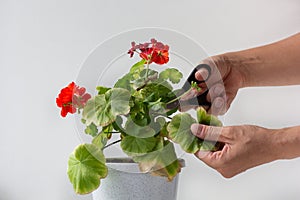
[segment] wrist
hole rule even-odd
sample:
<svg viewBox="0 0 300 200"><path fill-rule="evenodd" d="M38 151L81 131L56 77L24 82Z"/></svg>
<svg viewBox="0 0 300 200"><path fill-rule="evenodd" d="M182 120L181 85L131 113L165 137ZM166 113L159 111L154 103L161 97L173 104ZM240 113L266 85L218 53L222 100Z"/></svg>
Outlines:
<svg viewBox="0 0 300 200"><path fill-rule="evenodd" d="M261 57L257 55L257 50L255 49L250 49L248 50L226 53L213 57L213 61L217 60L217 65L219 66L225 65L230 67L233 70L235 70L240 74L241 78L241 88L248 87L260 86L262 84L260 78L260 67L263 66L264 62L262 58ZM223 63L220 65L218 65L218 63Z"/></svg>
<svg viewBox="0 0 300 200"><path fill-rule="evenodd" d="M285 128L276 130L273 138L274 146L276 149L276 159L291 159L296 158L300 156L300 126L296 127Z"/></svg>

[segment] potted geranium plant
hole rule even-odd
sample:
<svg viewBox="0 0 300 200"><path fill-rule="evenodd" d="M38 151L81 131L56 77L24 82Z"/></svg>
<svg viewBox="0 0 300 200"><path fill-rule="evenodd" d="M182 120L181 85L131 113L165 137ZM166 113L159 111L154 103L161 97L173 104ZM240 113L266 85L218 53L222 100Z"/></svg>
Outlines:
<svg viewBox="0 0 300 200"><path fill-rule="evenodd" d="M100 86L96 87L98 95L92 96L86 92L85 88L78 86L73 82L66 87L62 89L56 100L57 105L61 108L61 116L65 117L68 113L78 113L82 115L82 123L86 125L85 133L91 136L91 144L80 144L70 156L68 164L68 175L76 193L86 194L98 189L101 180L107 176L108 170L103 150L113 144L119 143L122 149L134 162L138 164L141 171L164 177L170 181L180 172L182 165L177 156L174 147L174 143L179 144L186 153L195 153L201 149L212 150L218 148L214 143L201 140L193 136L190 130L191 124L198 123L221 126L221 122L216 117L207 114L203 108L199 107L196 111L197 119L193 118L189 113L179 112L178 107L167 107L177 101L191 90L201 90L196 83L191 83L189 90L183 93L173 88L183 77L182 73L176 69L168 67L159 72L150 68L151 64L164 65L169 61L169 46L151 38L150 42L139 44L132 42L132 46L128 52L131 58L136 53L142 59L130 68L128 73L118 79L113 87ZM108 143L113 134L119 134L119 140Z"/></svg>

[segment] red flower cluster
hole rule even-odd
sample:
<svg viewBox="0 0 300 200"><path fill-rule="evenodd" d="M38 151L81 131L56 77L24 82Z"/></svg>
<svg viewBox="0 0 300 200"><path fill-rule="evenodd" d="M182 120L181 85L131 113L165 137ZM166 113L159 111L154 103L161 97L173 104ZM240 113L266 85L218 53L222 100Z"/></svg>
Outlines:
<svg viewBox="0 0 300 200"><path fill-rule="evenodd" d="M135 42L133 42L131 43L132 47L131 48L128 52L128 55L129 53L131 58L136 51L140 56L142 58L146 60L148 64L153 62L161 65L167 63L169 60L169 46L157 41L158 40L153 39L152 38L150 43L138 44L137 46Z"/></svg>
<svg viewBox="0 0 300 200"><path fill-rule="evenodd" d="M61 116L64 117L69 113L73 114L79 109L83 108L86 103L91 97L91 95L87 93L85 88L77 86L74 82L72 82L66 87L61 90L60 93L56 99L56 103L58 107L62 108L61 112Z"/></svg>

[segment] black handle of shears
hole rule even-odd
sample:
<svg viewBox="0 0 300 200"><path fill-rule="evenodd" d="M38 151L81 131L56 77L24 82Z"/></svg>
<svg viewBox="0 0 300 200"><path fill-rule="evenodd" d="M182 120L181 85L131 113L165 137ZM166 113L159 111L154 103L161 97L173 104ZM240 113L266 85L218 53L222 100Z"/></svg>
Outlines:
<svg viewBox="0 0 300 200"><path fill-rule="evenodd" d="M186 82L183 86L182 89L185 91L189 90L192 82L196 82L198 84L203 83L209 78L211 74L211 68L209 65L205 64L198 64L200 65L196 66L189 76ZM208 102L207 99L207 95L209 91L210 90L206 90L205 92L198 96L194 98L187 100L188 101L183 104L186 104L200 106L206 106L210 107L211 106L211 102ZM206 80L200 81L195 78L195 73L199 70L205 68L208 72L208 76L206 79Z"/></svg>

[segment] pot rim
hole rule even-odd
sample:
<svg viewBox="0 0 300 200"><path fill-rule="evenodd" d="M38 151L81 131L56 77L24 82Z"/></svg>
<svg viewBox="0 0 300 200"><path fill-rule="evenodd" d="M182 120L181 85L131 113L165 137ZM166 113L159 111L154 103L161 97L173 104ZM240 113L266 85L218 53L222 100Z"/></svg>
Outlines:
<svg viewBox="0 0 300 200"><path fill-rule="evenodd" d="M128 157L114 157L112 158L106 158L106 163L113 164L136 164L138 163L134 162L132 158ZM181 158L178 159L181 166L181 167L185 167L186 166L185 164L185 160Z"/></svg>

